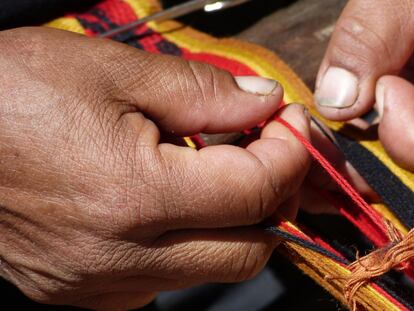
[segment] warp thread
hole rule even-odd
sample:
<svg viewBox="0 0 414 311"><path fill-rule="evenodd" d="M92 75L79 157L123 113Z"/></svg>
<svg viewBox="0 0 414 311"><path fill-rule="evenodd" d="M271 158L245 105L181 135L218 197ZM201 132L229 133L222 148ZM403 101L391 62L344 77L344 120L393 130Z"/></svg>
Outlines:
<svg viewBox="0 0 414 311"><path fill-rule="evenodd" d="M406 269L410 265L410 261L414 256L414 228L406 236L402 237L400 232L388 221L384 221L381 225L376 218L372 216L372 221L381 228L385 227L387 231L388 237L391 242L389 245L378 249L365 256L359 258L353 263L348 266L349 270L351 271L351 275L347 277L341 277L325 276L329 279L343 279L346 281L343 289L344 297L352 310L357 310L357 302L355 298L356 294L360 288L372 280L388 272L393 269L402 270ZM352 200L354 203L370 216L372 215L372 209L361 196L348 182L303 135L290 124L278 116L275 120L285 126L304 146L309 151L312 156L327 172Z"/></svg>
<svg viewBox="0 0 414 311"><path fill-rule="evenodd" d="M371 207L361 196L349 183L329 162L298 130L291 125L280 117L276 117L276 121L277 121L289 129L292 133L304 146L309 152L312 156L325 170L331 177L343 190L350 198L371 220L372 224L378 227L378 232L384 231L385 225L379 221L375 212Z"/></svg>

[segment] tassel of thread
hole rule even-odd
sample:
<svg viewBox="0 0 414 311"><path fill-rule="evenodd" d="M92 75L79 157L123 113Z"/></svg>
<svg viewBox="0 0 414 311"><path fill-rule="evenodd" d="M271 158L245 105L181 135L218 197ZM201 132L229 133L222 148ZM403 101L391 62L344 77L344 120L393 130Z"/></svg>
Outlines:
<svg viewBox="0 0 414 311"><path fill-rule="evenodd" d="M404 270L410 264L409 262L414 256L414 228L405 237L389 246L378 249L365 256L358 259L348 267L352 273L349 277L342 278L346 280L344 288L344 297L353 310L357 310L357 303L355 297L356 293L362 286L366 285L369 281L386 273L393 269ZM339 278L327 277L331 279L341 279Z"/></svg>

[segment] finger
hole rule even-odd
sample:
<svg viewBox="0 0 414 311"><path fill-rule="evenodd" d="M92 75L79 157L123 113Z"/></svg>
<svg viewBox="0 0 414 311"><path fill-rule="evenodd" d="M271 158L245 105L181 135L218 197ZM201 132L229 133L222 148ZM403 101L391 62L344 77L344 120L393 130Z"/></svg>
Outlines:
<svg viewBox="0 0 414 311"><path fill-rule="evenodd" d="M414 86L410 83L399 77L385 76L378 81L376 96L376 100L380 116L379 135L381 141L388 154L393 158L393 160L401 166L409 170L414 171L414 157L411 155L414 148L414 134L412 125L414 121Z"/></svg>
<svg viewBox="0 0 414 311"><path fill-rule="evenodd" d="M414 1L362 0L351 0L347 5L337 24L327 51L319 71L317 85L315 94L318 110L326 117L333 120L348 120L362 115L370 110L374 102L375 86L377 80L384 74L393 74L399 72L411 55L414 48L414 36L410 34L414 24Z"/></svg>
<svg viewBox="0 0 414 311"><path fill-rule="evenodd" d="M258 77L233 77L227 72L210 65L194 62L190 62L178 57L148 53L115 41L100 39L93 39L65 31L47 28L27 28L24 36L30 35L34 42L27 42L26 45L34 44L45 47L52 61L58 53L91 60L86 67L83 63L67 66L53 60L50 65L55 66L60 75L53 78L62 83L73 84L72 80L59 79L62 72L67 76L76 76L76 87L82 86L86 97L95 92L106 97L93 101L98 112L110 114L112 109L104 110L106 103L121 107L122 113L127 116L136 115L139 111L163 128L162 130L180 135L188 135L201 132L211 133L243 130L252 127L271 116L277 109L283 97L282 87L275 81ZM19 42L21 35L15 31L7 31L3 39ZM71 43L62 45L62 41ZM134 123L142 123L139 119ZM42 69L36 68L43 74Z"/></svg>
<svg viewBox="0 0 414 311"><path fill-rule="evenodd" d="M280 240L266 232L263 228L247 227L243 228L209 229L187 230L168 232L153 243L154 257L151 267L147 267L147 272L157 276L186 280L188 282L206 283L211 282L237 282L252 278L262 269Z"/></svg>
<svg viewBox="0 0 414 311"><path fill-rule="evenodd" d="M139 308L144 306L148 304L155 299L156 293L131 292L116 292L112 293L102 294L86 298L80 299L71 305L83 308L95 310L109 311L120 310L120 311L127 310L131 310Z"/></svg>
<svg viewBox="0 0 414 311"><path fill-rule="evenodd" d="M141 63L139 75L130 74L119 82L118 86L124 95L129 96L129 101L135 104L138 109L154 121L165 131L180 135L189 135L202 132L207 133L218 133L243 130L252 127L268 118L275 113L283 97L283 89L276 81L254 76L244 76L232 77L230 73L210 65L196 62L189 62L176 57L155 55L147 55L143 56L142 52L134 51L136 63Z"/></svg>
<svg viewBox="0 0 414 311"><path fill-rule="evenodd" d="M164 184L168 184L168 191L162 194L158 191L157 196L161 198L166 207L162 209L152 209L142 217L154 226L167 230L183 228L211 228L249 225L258 223L275 212L280 204L293 195L298 189L306 174L309 163L309 156L306 150L298 140L291 134L289 130L279 123L271 122L263 131L261 139L252 143L245 149L233 146L213 146L204 148L199 151L167 144L158 145L163 169L161 174L165 179ZM284 110L281 115L285 120L295 125L305 136L309 136L309 120L304 114L302 106L294 105Z"/></svg>

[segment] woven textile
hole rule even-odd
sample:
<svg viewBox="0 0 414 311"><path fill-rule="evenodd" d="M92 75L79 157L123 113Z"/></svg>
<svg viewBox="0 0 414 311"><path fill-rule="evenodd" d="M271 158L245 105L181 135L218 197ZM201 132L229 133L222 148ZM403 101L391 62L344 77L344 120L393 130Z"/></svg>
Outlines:
<svg viewBox="0 0 414 311"><path fill-rule="evenodd" d="M132 31L117 35L114 39L152 53L172 54L190 60L205 62L229 71L234 75L258 75L279 81L285 89L284 102L300 102L307 106L313 115L324 122L333 130L340 147L350 161L380 195L384 203L361 209L345 200L326 194L326 198L335 204L343 216L359 230L361 238L372 249L385 246L392 242L385 224L389 223L398 230L398 235L405 236L414 225L414 175L396 166L384 151L380 143L341 123L325 120L317 114L312 105L312 94L292 70L273 53L259 46L232 39L218 39L199 32L174 21L166 21L161 23L151 22ZM282 220L276 225L266 229L284 239L279 251L289 258L291 262L300 268L344 304L349 303L345 294L348 277L352 274L352 267L348 266L355 260L355 250L332 239L328 233L307 223L293 223ZM107 30L157 12L161 9L157 0L104 0L87 12L74 13L50 22L47 26L68 30L89 36L94 36ZM407 263L402 269L371 280L359 288L353 295L353 300L358 309L375 310L414 310L413 294L404 296L404 280L414 277L414 269ZM191 148L203 147L203 141L201 135L184 139Z"/></svg>

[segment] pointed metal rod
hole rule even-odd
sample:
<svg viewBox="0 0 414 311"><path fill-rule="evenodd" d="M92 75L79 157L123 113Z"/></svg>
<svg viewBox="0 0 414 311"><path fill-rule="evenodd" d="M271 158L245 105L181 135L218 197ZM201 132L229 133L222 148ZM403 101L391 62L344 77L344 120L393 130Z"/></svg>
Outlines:
<svg viewBox="0 0 414 311"><path fill-rule="evenodd" d="M151 21L161 21L175 18L180 17L198 10L204 9L208 12L216 11L240 5L247 2L252 0L225 0L221 1L213 0L192 0L181 4L176 5L172 7L151 15L145 17L128 24L112 29L98 35L98 37L105 38L110 38L116 35L132 29Z"/></svg>

